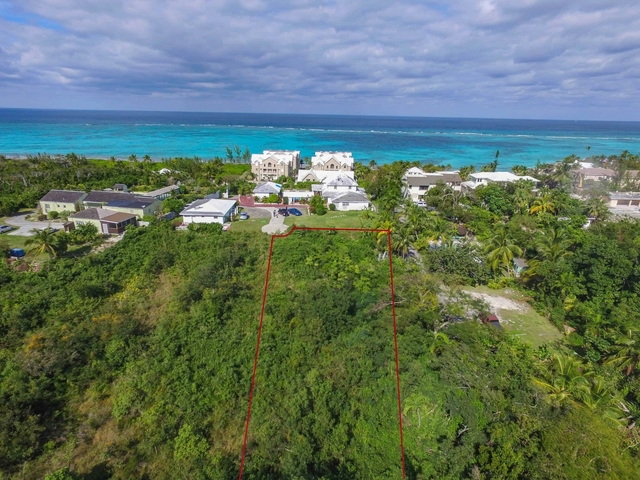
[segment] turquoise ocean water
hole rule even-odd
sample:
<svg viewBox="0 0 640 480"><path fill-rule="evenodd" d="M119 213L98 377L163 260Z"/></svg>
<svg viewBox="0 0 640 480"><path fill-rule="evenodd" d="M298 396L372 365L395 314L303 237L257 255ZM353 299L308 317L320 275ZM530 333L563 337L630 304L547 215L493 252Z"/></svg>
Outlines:
<svg viewBox="0 0 640 480"><path fill-rule="evenodd" d="M640 122L610 122L395 117L214 113L91 111L33 110L29 109L0 109L0 155L23 155L44 152L52 154L73 152L91 157L107 158L111 156L125 158L134 153L140 157L147 154L154 158L195 155L205 158L224 155L226 146L248 148L254 153L267 149L300 150L303 156L311 156L315 150L351 151L357 160L367 162L372 159L382 164L396 160L416 160L457 167L468 164L481 165L493 160L496 150L500 150L500 169L505 170L516 164L533 165L537 162L554 162L574 153L580 156L617 154L624 150L640 154Z"/></svg>

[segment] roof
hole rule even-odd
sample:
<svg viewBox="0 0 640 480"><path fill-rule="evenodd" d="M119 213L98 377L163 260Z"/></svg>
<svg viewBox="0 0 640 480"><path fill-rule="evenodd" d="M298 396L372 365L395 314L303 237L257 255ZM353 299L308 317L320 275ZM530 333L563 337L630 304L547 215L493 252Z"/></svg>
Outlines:
<svg viewBox="0 0 640 480"><path fill-rule="evenodd" d="M369 199L365 194L358 192L347 192L334 196L331 201L335 203L336 202L364 202L369 203Z"/></svg>
<svg viewBox="0 0 640 480"><path fill-rule="evenodd" d="M125 184L119 183L115 183L112 188L116 189L119 188L127 188L127 185Z"/></svg>
<svg viewBox="0 0 640 480"><path fill-rule="evenodd" d="M405 172L405 176L409 177L410 176L421 176L425 175L425 172L421 169L417 167L411 167Z"/></svg>
<svg viewBox="0 0 640 480"><path fill-rule="evenodd" d="M297 182L303 182L308 175L313 175L317 181L324 183L330 182L337 177L341 175L346 176L352 179L356 178L353 171L331 171L317 170L312 169L308 170L298 170Z"/></svg>
<svg viewBox="0 0 640 480"><path fill-rule="evenodd" d="M609 196L611 200L631 200L640 199L640 192L610 192Z"/></svg>
<svg viewBox="0 0 640 480"><path fill-rule="evenodd" d="M235 207L237 202L234 200L218 199L202 199L194 202L180 213L181 216L222 216L226 214Z"/></svg>
<svg viewBox="0 0 640 480"><path fill-rule="evenodd" d="M91 191L83 201L84 203L101 203L107 206L114 206L128 208L144 208L152 204L157 201L155 198L147 196L141 196L130 193L107 191Z"/></svg>
<svg viewBox="0 0 640 480"><path fill-rule="evenodd" d="M101 221L107 222L110 223L119 223L128 220L132 218L136 218L136 215L134 214L119 212L117 212L110 215L101 219Z"/></svg>
<svg viewBox="0 0 640 480"><path fill-rule="evenodd" d="M171 185L169 186L160 188L160 189L155 190L148 192L140 192L139 195L153 197L164 195L173 191L178 190L181 188L177 185Z"/></svg>
<svg viewBox="0 0 640 480"><path fill-rule="evenodd" d="M522 268L526 268L529 266L525 259L523 258L514 258L513 261L514 265L519 268L524 269Z"/></svg>
<svg viewBox="0 0 640 480"><path fill-rule="evenodd" d="M281 185L273 182L264 182L259 184L254 188L253 193L256 194L270 194L274 193L279 194L282 188Z"/></svg>
<svg viewBox="0 0 640 480"><path fill-rule="evenodd" d="M65 190L51 190L43 197L42 197L41 201L49 201L65 203L75 203L80 201L85 194L85 191Z"/></svg>
<svg viewBox="0 0 640 480"><path fill-rule="evenodd" d="M444 179L445 183L453 183L462 182L462 178L458 172L440 172L441 174Z"/></svg>
<svg viewBox="0 0 640 480"><path fill-rule="evenodd" d="M331 186L358 186L357 182L349 176L340 174L331 180L327 182L325 180L326 185Z"/></svg>
<svg viewBox="0 0 640 480"><path fill-rule="evenodd" d="M259 164L269 160L275 163L284 164L294 165L296 158L299 157L299 152L284 152L266 151L262 154L251 154L251 164L255 163Z"/></svg>
<svg viewBox="0 0 640 480"><path fill-rule="evenodd" d="M445 181L443 177L439 175L429 175L425 174L424 176L419 176L407 177L406 181L409 187L422 186L426 186L435 185L439 182L443 182Z"/></svg>
<svg viewBox="0 0 640 480"><path fill-rule="evenodd" d="M101 208L88 208L73 214L68 217L74 219L83 219L100 220L115 214L119 213L112 210L105 209Z"/></svg>
<svg viewBox="0 0 640 480"><path fill-rule="evenodd" d="M496 182L515 182L519 180L528 180L536 182L539 182L539 180L529 176L519 176L514 174L510 172L478 172L476 173L469 174L469 177L477 181L482 181L484 180Z"/></svg>
<svg viewBox="0 0 640 480"><path fill-rule="evenodd" d="M323 165L333 159L334 159L340 164L344 166L353 167L354 161L351 152L315 152L315 156L311 160L311 165Z"/></svg>
<svg viewBox="0 0 640 480"><path fill-rule="evenodd" d="M628 176L630 178L638 178L638 177L640 174L640 170L627 170L624 174L624 176Z"/></svg>
<svg viewBox="0 0 640 480"><path fill-rule="evenodd" d="M597 167L592 168L584 168L578 171L578 173L584 176L615 176L616 172L610 169Z"/></svg>

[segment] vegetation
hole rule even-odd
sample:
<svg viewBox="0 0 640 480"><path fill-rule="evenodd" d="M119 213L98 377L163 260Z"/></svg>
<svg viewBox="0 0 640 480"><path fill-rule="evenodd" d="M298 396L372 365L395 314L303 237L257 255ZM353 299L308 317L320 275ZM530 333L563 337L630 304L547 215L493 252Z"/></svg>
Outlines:
<svg viewBox="0 0 640 480"><path fill-rule="evenodd" d="M637 477L640 434L636 425L640 407L640 300L640 223L629 220L611 222L603 214L588 228L583 228L594 205L572 198L561 175L565 161L554 169L536 167L546 187L536 191L530 183L481 187L464 197L440 184L428 192L422 209L402 199L401 181L407 161L377 167L357 165L360 182L370 191L377 211L336 212L285 219L289 223L313 226L369 225L392 232L407 474L409 478L631 479ZM169 222L154 222L146 228L130 228L119 243L101 252L73 260L56 251L56 242L93 243L97 233L86 227L69 234L38 232L32 245L52 258L37 271L20 272L9 263L0 262L0 478L158 478L232 478L237 477L270 237L238 228L223 232L219 225L202 225L176 232ZM401 474L386 234L301 231L275 241L244 478L398 478ZM525 333L545 335L552 343L528 342L478 321L491 307L469 293L473 293L509 290L536 308L510 320L537 324ZM185 196L223 186L215 177L188 177ZM200 162L180 160L181 171L208 172ZM515 270L514 258L524 259L529 268ZM135 160L132 168L153 163ZM558 334L546 335L553 324Z"/></svg>

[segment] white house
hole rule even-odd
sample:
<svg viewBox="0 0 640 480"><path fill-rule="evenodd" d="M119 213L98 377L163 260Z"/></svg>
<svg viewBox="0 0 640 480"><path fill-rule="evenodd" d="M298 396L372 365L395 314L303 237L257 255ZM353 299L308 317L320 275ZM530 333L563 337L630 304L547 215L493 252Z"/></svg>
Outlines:
<svg viewBox="0 0 640 480"><path fill-rule="evenodd" d="M325 198L335 196L342 193L349 192L355 192L360 191L357 181L353 178L347 175L339 174L332 179L326 182L323 182L322 196Z"/></svg>
<svg viewBox="0 0 640 480"><path fill-rule="evenodd" d="M282 191L282 197L288 199L289 203L296 203L303 199L308 200L313 197L315 193L312 191L287 190L286 190Z"/></svg>
<svg viewBox="0 0 640 480"><path fill-rule="evenodd" d="M360 191L346 191L332 197L329 197L327 201L328 205L332 204L336 206L336 210L343 211L364 210L369 208L370 204L367 195Z"/></svg>
<svg viewBox="0 0 640 480"><path fill-rule="evenodd" d="M258 181L263 181L274 180L281 176L293 176L295 170L299 169L300 157L300 151L284 151L266 150L261 154L253 154L251 157L252 172Z"/></svg>
<svg viewBox="0 0 640 480"><path fill-rule="evenodd" d="M462 180L458 172L443 171L432 173L425 173L420 170L421 173L415 172L411 173L407 172L403 178L403 193L405 197L409 197L412 201L417 202L422 201L427 192L432 188L439 184L443 184L458 192L461 188Z"/></svg>
<svg viewBox="0 0 640 480"><path fill-rule="evenodd" d="M309 169L311 170L299 170L297 177L297 182L315 182L326 183L331 181L339 176L347 176L355 180L355 176L353 171L332 171Z"/></svg>
<svg viewBox="0 0 640 480"><path fill-rule="evenodd" d="M223 224L229 221L232 215L236 213L237 209L235 200L207 199L202 199L194 202L185 208L180 214L183 218L183 223L187 224L192 223L218 223Z"/></svg>
<svg viewBox="0 0 640 480"><path fill-rule="evenodd" d="M312 169L317 170L322 170L333 171L337 170L350 171L354 170L354 160L350 152L315 152L315 156L312 157L311 161Z"/></svg>
<svg viewBox="0 0 640 480"><path fill-rule="evenodd" d="M519 176L509 172L478 172L469 174L469 180L465 182L462 182L462 186L468 189L474 189L481 185L487 185L491 183L512 183L522 180L532 181L537 184L541 181L531 176Z"/></svg>
<svg viewBox="0 0 640 480"><path fill-rule="evenodd" d="M273 182L264 182L259 184L254 188L253 193L254 196L265 197L270 195L275 194L279 195L281 191L282 187L281 185Z"/></svg>

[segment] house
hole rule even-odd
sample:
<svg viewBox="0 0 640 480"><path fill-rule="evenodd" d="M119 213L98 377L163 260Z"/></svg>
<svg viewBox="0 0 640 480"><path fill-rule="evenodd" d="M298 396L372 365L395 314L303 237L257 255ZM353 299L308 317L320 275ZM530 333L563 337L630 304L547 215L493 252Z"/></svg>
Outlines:
<svg viewBox="0 0 640 480"><path fill-rule="evenodd" d="M427 192L432 188L439 184L443 184L458 192L461 188L462 180L458 172L443 172L433 173L424 173L420 174L414 173L410 175L405 174L404 179L403 193L405 197L410 198L416 203L423 200Z"/></svg>
<svg viewBox="0 0 640 480"><path fill-rule="evenodd" d="M258 181L265 181L274 180L281 176L293 176L295 171L298 170L300 163L300 151L284 151L266 150L261 154L253 154L251 157L251 164L252 172Z"/></svg>
<svg viewBox="0 0 640 480"><path fill-rule="evenodd" d="M265 182L257 184L253 191L253 195L259 197L267 197L272 194L280 195L282 189L282 185L272 182Z"/></svg>
<svg viewBox="0 0 640 480"><path fill-rule="evenodd" d="M328 182L323 182L322 196L327 197L335 196L337 194L352 191L360 191L357 181L353 178L348 175L343 175L341 171L340 173Z"/></svg>
<svg viewBox="0 0 640 480"><path fill-rule="evenodd" d="M183 224L198 223L218 223L223 224L231 220L232 215L237 212L237 202L234 200L210 199L202 199L194 202L186 207L180 214L183 218Z"/></svg>
<svg viewBox="0 0 640 480"><path fill-rule="evenodd" d="M577 171L578 181L578 186L582 189L584 181L595 181L610 180L615 177L616 173L615 171L611 169L598 167L592 168L584 168Z"/></svg>
<svg viewBox="0 0 640 480"><path fill-rule="evenodd" d="M158 200L163 200L172 196L175 192L176 194L180 192L180 185L171 185L169 186L163 187L159 189L148 192L141 192L137 195L149 197L152 197Z"/></svg>
<svg viewBox="0 0 640 480"><path fill-rule="evenodd" d="M498 183L500 184L513 183L521 180L530 181L536 184L541 181L531 176L519 176L509 172L478 172L469 174L469 181L462 182L461 186L467 189L473 190L479 186L483 185L487 185L491 183Z"/></svg>
<svg viewBox="0 0 640 480"><path fill-rule="evenodd" d="M640 206L640 192L611 192L609 195L609 206L615 208L631 208L637 210Z"/></svg>
<svg viewBox="0 0 640 480"><path fill-rule="evenodd" d="M135 214L140 219L147 215L156 215L159 213L161 201L153 197L138 195L132 193L128 193L111 191L91 191L82 201L85 207L90 208L105 208L118 212Z"/></svg>
<svg viewBox="0 0 640 480"><path fill-rule="evenodd" d="M491 314L487 315L483 315L480 317L482 322L483 323L494 327L500 329L502 328L498 317L494 314Z"/></svg>
<svg viewBox="0 0 640 480"><path fill-rule="evenodd" d="M299 183L306 182L327 183L339 176L347 176L355 180L355 176L353 171L335 171L319 170L311 169L309 170L302 170L298 171L297 179L295 180Z"/></svg>
<svg viewBox="0 0 640 480"><path fill-rule="evenodd" d="M335 204L336 210L343 211L365 210L370 207L370 202L366 194L360 191L346 191L327 199L328 205Z"/></svg>
<svg viewBox="0 0 640 480"><path fill-rule="evenodd" d="M45 196L40 199L39 204L40 209L43 214L47 214L52 211L61 212L63 211L74 212L82 208L82 202L87 195L85 192L72 190L50 190Z"/></svg>
<svg viewBox="0 0 640 480"><path fill-rule="evenodd" d="M126 184L117 183L113 185L112 190L117 191L124 192L128 192L128 188Z"/></svg>
<svg viewBox="0 0 640 480"><path fill-rule="evenodd" d="M311 191L290 190L288 191L286 190L282 192L282 197L287 199L289 203L296 203L302 200L308 200L315 195L315 192Z"/></svg>
<svg viewBox="0 0 640 480"><path fill-rule="evenodd" d="M354 160L350 152L315 152L315 156L312 157L311 161L312 169L317 170L334 171L338 170L347 171L354 171Z"/></svg>
<svg viewBox="0 0 640 480"><path fill-rule="evenodd" d="M524 258L514 258L513 261L513 265L516 275L519 275L530 267Z"/></svg>
<svg viewBox="0 0 640 480"><path fill-rule="evenodd" d="M137 225L137 215L130 213L126 213L100 208L93 207L85 209L70 216L69 218L74 224L77 227L84 224L92 224L96 226L99 232L106 234L120 234L124 233L125 229L128 225Z"/></svg>

